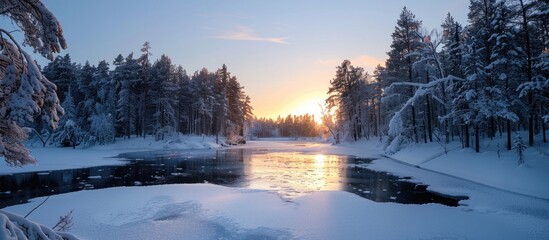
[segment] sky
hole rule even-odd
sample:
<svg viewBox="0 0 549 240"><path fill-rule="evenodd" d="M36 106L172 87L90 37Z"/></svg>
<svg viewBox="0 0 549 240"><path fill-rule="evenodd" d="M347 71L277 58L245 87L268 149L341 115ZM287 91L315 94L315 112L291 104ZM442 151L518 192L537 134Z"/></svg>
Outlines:
<svg viewBox="0 0 549 240"><path fill-rule="evenodd" d="M423 21L424 31L428 32L440 26L447 13L451 13L458 22L465 24L469 0L343 0L339 1L309 0L280 0L272 1L244 0L224 1L216 0L192 1L170 0L156 1L134 0L83 0L79 1L61 0L44 0L45 5L51 10L61 23L69 47L60 54L69 53L75 62L83 63L87 60L96 65L102 59L111 63L118 54L126 56L133 51L137 55L143 43L149 40L154 59L164 54L168 55L174 64L182 65L190 74L205 67L212 72L226 64L229 70L245 87L245 92L251 97L255 115L259 117L273 117L309 113L319 115L319 103L324 103L330 80L334 77L336 66L346 59L372 73L375 66L384 62L391 43L391 35L404 5L413 12L419 20ZM38 62L42 65L47 64L47 60L37 56Z"/></svg>

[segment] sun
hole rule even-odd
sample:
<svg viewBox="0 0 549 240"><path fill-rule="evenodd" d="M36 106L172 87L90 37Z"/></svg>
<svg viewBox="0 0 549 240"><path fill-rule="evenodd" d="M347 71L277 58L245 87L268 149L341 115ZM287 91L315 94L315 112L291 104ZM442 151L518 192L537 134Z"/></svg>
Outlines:
<svg viewBox="0 0 549 240"><path fill-rule="evenodd" d="M321 104L322 106L325 100L325 96L320 95L322 96L312 96L301 99L299 101L295 102L293 106L292 105L290 114L295 115L301 115L310 114L314 115L315 122L319 123L317 124L322 124Z"/></svg>

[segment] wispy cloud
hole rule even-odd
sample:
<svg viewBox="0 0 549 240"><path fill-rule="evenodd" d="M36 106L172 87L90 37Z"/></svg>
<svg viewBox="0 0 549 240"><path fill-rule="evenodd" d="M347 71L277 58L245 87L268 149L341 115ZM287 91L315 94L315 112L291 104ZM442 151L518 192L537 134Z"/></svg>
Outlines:
<svg viewBox="0 0 549 240"><path fill-rule="evenodd" d="M244 26L237 26L235 30L227 32L221 35L214 37L216 38L229 40L248 41L259 41L276 43L281 44L290 44L286 41L287 37L266 37L258 36L252 28Z"/></svg>
<svg viewBox="0 0 549 240"><path fill-rule="evenodd" d="M358 66L363 67L367 69L374 69L378 65L383 65L385 61L386 60L382 59L372 56L368 55L362 55L349 59L354 66ZM314 62L314 63L318 65L329 66L336 66L340 65L343 61L343 59L339 60L331 59L326 59L322 60L318 60Z"/></svg>

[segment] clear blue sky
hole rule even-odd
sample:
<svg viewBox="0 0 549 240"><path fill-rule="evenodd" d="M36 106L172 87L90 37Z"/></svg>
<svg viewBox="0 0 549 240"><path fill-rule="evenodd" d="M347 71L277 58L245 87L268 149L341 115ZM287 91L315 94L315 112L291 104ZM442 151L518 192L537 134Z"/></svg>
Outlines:
<svg viewBox="0 0 549 240"><path fill-rule="evenodd" d="M205 67L213 72L224 63L246 88L246 92L251 96L256 115L270 117L292 113L317 112L315 105L323 100L336 67L343 59L350 59L354 65L362 66L372 73L373 66L384 61L391 42L390 37L403 6L407 6L424 24L426 30L438 29L447 13L451 12L458 21L465 25L469 0L386 0L382 1L366 0L344 1L300 0L282 0L270 1L248 0L225 1L215 0L193 1L171 0L154 1L136 0L44 0L45 4L57 17L62 24L69 47L64 53L69 53L74 61L83 63L87 59L93 64L104 59L110 62L120 53L125 56L131 52L138 54L142 43L150 41L154 59L163 54L169 55L175 64L180 64L190 73ZM42 65L47 61L41 60Z"/></svg>

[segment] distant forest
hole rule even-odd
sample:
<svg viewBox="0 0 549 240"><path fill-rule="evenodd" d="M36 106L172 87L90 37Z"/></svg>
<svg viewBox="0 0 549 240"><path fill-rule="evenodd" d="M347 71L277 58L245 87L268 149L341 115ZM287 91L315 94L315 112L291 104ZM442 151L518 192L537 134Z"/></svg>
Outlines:
<svg viewBox="0 0 549 240"><path fill-rule="evenodd" d="M506 148L510 150L517 144L535 145L535 139L547 143L547 124L549 120L549 1L503 0L471 0L467 26L459 23L448 13L439 31L425 31L420 20L407 8L403 9L393 33L391 46L384 66L378 66L372 75L346 61L337 67L336 76L331 82L326 103L327 110L324 116L325 122L336 141L388 136L387 152L396 152L401 144L439 141L443 146L453 140L459 139L465 147L472 147L479 153L481 139L486 138L492 139L498 135L506 136ZM528 139L522 139L519 135L512 140L514 133L523 130L528 132Z"/></svg>
<svg viewBox="0 0 549 240"><path fill-rule="evenodd" d="M141 50L141 55L136 57L131 53L125 57L120 54L110 64L106 61L100 61L96 66L87 62L83 64L73 63L69 55L59 56L42 69L43 75L57 86L57 94L66 114L61 116L58 129L54 131L48 124L41 124L39 115L35 121L36 133L46 144L48 137L55 144L75 146L84 143L89 145L109 143L115 141L115 137L132 137L154 135L157 140L177 133L201 135L215 135L236 141L244 135L245 126L250 124L253 117L250 99L244 92L236 76L232 76L225 65L216 71L211 72L205 68L190 75L180 66L175 66L167 55L163 55L152 64L150 60L150 43L146 42Z"/></svg>
<svg viewBox="0 0 549 240"><path fill-rule="evenodd" d="M295 138L302 137L320 137L324 132L324 127L316 122L314 115L306 114L304 115L287 115L287 117L283 118L279 116L276 120L269 118L258 118L254 119L251 131L252 136L261 138L268 137L291 137Z"/></svg>

